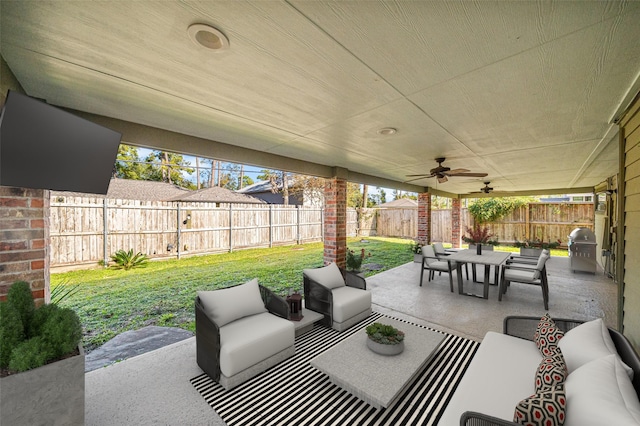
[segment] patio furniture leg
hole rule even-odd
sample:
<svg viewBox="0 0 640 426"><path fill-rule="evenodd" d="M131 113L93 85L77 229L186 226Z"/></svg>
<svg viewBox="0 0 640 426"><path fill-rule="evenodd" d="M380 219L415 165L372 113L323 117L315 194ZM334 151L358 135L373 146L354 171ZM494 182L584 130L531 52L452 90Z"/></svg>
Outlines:
<svg viewBox="0 0 640 426"><path fill-rule="evenodd" d="M421 287L423 283L424 267L424 261L423 259L423 264L421 268L420 281L419 283Z"/></svg>

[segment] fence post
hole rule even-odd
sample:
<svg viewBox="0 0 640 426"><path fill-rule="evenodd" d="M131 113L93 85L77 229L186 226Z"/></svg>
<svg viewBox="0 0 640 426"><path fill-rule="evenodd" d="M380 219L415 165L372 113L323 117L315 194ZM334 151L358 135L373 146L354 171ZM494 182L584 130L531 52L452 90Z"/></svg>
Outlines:
<svg viewBox="0 0 640 426"><path fill-rule="evenodd" d="M301 206L300 205L296 205L296 217L297 225L296 230L297 234L296 241L297 239L297 244L300 245L301 243L300 222L301 218L300 209Z"/></svg>
<svg viewBox="0 0 640 426"><path fill-rule="evenodd" d="M230 203L229 206L229 252L231 253L233 250L232 238L233 232L232 224L233 222L233 204Z"/></svg>
<svg viewBox="0 0 640 426"><path fill-rule="evenodd" d="M177 219L176 223L177 227L177 259L180 259L181 255L180 247L181 245L181 206L179 202L177 204Z"/></svg>
<svg viewBox="0 0 640 426"><path fill-rule="evenodd" d="M273 206L271 203L269 206L269 247L272 248L273 246Z"/></svg>
<svg viewBox="0 0 640 426"><path fill-rule="evenodd" d="M109 261L108 252L108 201L106 195L103 201L103 264L104 268L108 268L108 259Z"/></svg>

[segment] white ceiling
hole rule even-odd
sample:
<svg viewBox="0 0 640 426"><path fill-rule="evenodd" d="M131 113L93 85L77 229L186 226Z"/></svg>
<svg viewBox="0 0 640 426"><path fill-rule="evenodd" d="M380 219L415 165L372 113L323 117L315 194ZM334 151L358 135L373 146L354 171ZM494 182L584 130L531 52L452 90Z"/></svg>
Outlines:
<svg viewBox="0 0 640 426"><path fill-rule="evenodd" d="M618 171L617 127L613 122L640 89L640 2L604 1L449 1L140 1L1 1L0 52L28 95L46 99L50 104L133 122L276 155L350 170L354 176L366 175L403 182L407 174L426 173L435 166L434 157L445 157L448 167L488 173L488 178L451 178L444 185L427 178L413 183L459 194L478 191L488 179L496 191L522 191L595 186ZM187 27L194 23L210 24L221 30L230 39L230 49L217 54L195 45L187 36ZM376 132L385 126L399 129L394 136L381 136ZM188 152L177 140L174 150ZM226 159L224 149L215 156ZM259 156L245 162L260 163Z"/></svg>

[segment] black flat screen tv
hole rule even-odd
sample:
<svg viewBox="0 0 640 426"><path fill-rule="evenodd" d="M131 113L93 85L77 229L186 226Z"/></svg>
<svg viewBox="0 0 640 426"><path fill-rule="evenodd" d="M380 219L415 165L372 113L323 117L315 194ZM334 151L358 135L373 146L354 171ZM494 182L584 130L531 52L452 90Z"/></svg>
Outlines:
<svg viewBox="0 0 640 426"><path fill-rule="evenodd" d="M18 187L80 192L95 194L106 194L109 186L121 138L121 134L38 100L14 91L9 90L0 118L0 185Z"/></svg>

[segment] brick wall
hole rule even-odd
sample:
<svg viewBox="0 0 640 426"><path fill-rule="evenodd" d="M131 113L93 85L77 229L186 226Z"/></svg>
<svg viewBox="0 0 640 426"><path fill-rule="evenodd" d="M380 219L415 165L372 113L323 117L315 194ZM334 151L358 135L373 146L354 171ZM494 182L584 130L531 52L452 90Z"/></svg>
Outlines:
<svg viewBox="0 0 640 426"><path fill-rule="evenodd" d="M49 190L40 190L0 186L0 300L5 300L8 289L17 281L26 281L31 285L32 293L38 307L49 299Z"/></svg>
<svg viewBox="0 0 640 426"><path fill-rule="evenodd" d="M324 243L324 263L327 264L334 262L340 267L346 267L346 248L347 226L347 181L339 178L334 178L325 180L325 192Z"/></svg>
<svg viewBox="0 0 640 426"><path fill-rule="evenodd" d="M431 244L431 197L430 193L420 193L418 196L418 233L417 240L422 244Z"/></svg>
<svg viewBox="0 0 640 426"><path fill-rule="evenodd" d="M452 246L455 248L460 248L461 244L461 199L457 198L452 198L452 237L451 235L452 242Z"/></svg>

